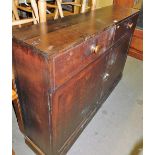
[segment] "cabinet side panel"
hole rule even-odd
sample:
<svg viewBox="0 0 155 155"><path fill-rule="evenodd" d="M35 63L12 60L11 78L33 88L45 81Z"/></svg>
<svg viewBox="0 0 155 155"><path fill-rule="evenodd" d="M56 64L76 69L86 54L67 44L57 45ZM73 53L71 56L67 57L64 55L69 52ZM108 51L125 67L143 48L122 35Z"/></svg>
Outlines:
<svg viewBox="0 0 155 155"><path fill-rule="evenodd" d="M47 60L31 51L31 49L25 47L14 41L13 42L13 65L15 73L15 79L20 102L22 110L22 114L24 123L24 134L38 146L44 153L49 154L50 148L50 136L49 115L49 94L48 90L49 82L49 77L48 64Z"/></svg>

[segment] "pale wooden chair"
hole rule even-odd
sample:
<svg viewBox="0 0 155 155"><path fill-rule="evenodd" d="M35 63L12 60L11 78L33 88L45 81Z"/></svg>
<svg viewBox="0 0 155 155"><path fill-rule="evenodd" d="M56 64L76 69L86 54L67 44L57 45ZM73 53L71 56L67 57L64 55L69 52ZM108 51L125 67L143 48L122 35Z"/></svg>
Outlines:
<svg viewBox="0 0 155 155"><path fill-rule="evenodd" d="M47 7L52 8L56 9L55 10L54 15L53 14L54 19L56 19L60 16L62 19L65 16L70 15L77 14L81 12L82 13L83 13L90 9L93 10L95 9L96 5L96 0L88 0L88 4L87 5L87 0L75 0L72 2L65 2L65 0L54 0L57 2L54 4L50 4L44 0L38 0L38 6L39 12L40 22L46 22L47 19L45 18L47 17L46 12ZM63 12L62 5L70 5L74 7L74 11L73 13L64 11Z"/></svg>
<svg viewBox="0 0 155 155"><path fill-rule="evenodd" d="M54 5L47 2L47 7L52 8L53 8L59 12L61 18L65 17L64 16L61 3L61 0L55 0L55 4ZM56 19L55 16L55 11L54 14L54 19Z"/></svg>
<svg viewBox="0 0 155 155"><path fill-rule="evenodd" d="M75 0L71 2L65 2L65 0L64 1L60 0L62 6L63 5L70 5L74 7L74 12L70 14L77 14L81 12L81 13L85 13L86 11L92 9L90 10L94 10L96 6L96 0L87 0L89 1L85 0ZM58 10L57 8L54 19L57 19L59 15L57 14L59 13ZM69 15L68 13L67 15Z"/></svg>
<svg viewBox="0 0 155 155"><path fill-rule="evenodd" d="M49 8L53 8L57 10L58 10L59 13L61 18L63 18L64 17L62 8L61 3L61 1L59 0L55 0L55 4L52 4L48 2L45 1L47 0L38 0L38 6L39 14L40 22L43 23L41 22L46 22L48 14L47 16L46 12L48 7ZM55 20L54 14L56 13L52 13L48 15L50 16L51 18L51 16L54 17Z"/></svg>
<svg viewBox="0 0 155 155"><path fill-rule="evenodd" d="M18 0L12 0L12 13L13 11L12 24L13 26L18 25L19 25L20 28L22 23L23 24L24 24L32 22L35 24L39 23L39 16L37 4L35 0L30 0L30 4L32 5L28 6L24 7L26 6L20 6L18 2ZM23 11L32 13L32 18L20 19L18 13L18 9L23 10Z"/></svg>

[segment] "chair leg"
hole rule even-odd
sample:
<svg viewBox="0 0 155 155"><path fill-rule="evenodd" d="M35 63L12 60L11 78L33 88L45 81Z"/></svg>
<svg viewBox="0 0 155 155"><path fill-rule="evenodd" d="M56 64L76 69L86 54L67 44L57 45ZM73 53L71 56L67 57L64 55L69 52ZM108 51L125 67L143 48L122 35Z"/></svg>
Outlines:
<svg viewBox="0 0 155 155"><path fill-rule="evenodd" d="M61 7L62 0L56 0L57 6L59 7L55 10L55 14L54 19L58 19L58 14L60 14L60 17L63 18L64 17L63 13L62 6Z"/></svg>
<svg viewBox="0 0 155 155"><path fill-rule="evenodd" d="M35 0L30 0L31 4L32 7L34 12L35 18L36 18L38 23L39 23L39 16L38 11L37 4Z"/></svg>
<svg viewBox="0 0 155 155"><path fill-rule="evenodd" d="M82 3L81 13L83 13L87 10L86 9L87 0L83 0Z"/></svg>
<svg viewBox="0 0 155 155"><path fill-rule="evenodd" d="M46 22L46 1L44 0L38 0L38 8L39 12L40 22Z"/></svg>
<svg viewBox="0 0 155 155"><path fill-rule="evenodd" d="M92 3L91 10L95 10L96 6L96 0L92 0Z"/></svg>
<svg viewBox="0 0 155 155"><path fill-rule="evenodd" d="M64 17L63 13L62 6L61 7L62 0L56 0L57 2L59 13L61 18L63 18Z"/></svg>
<svg viewBox="0 0 155 155"><path fill-rule="evenodd" d="M74 6L74 14L79 14L80 12L80 7L76 6ZM80 4L81 0L74 0L74 2Z"/></svg>
<svg viewBox="0 0 155 155"><path fill-rule="evenodd" d="M35 24L37 24L37 21L35 16L32 10L32 16L34 25Z"/></svg>
<svg viewBox="0 0 155 155"><path fill-rule="evenodd" d="M20 20L18 13L18 11L14 0L12 0L12 10L16 20ZM21 25L18 26L21 27Z"/></svg>

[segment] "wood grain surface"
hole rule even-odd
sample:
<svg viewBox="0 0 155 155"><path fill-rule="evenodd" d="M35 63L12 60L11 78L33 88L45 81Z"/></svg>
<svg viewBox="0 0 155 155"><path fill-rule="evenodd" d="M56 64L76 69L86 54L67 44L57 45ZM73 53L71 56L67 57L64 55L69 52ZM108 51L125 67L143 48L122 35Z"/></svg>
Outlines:
<svg viewBox="0 0 155 155"><path fill-rule="evenodd" d="M65 155L67 151L73 144L82 131L95 114L99 108L110 94L121 78L123 70L126 60L130 41L137 22L139 11L132 9L122 8L115 6L110 6L101 9L74 16L66 17L61 20L56 20L56 22L50 21L49 22L13 30L13 62L15 79L22 111L25 134L41 151L48 155Z"/></svg>

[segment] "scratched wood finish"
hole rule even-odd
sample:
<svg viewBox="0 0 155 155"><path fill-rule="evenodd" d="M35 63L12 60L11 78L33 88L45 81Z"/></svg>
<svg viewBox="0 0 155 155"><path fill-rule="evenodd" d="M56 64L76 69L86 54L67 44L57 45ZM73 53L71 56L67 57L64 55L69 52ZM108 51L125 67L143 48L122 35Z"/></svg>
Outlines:
<svg viewBox="0 0 155 155"><path fill-rule="evenodd" d="M80 15L67 17L61 20L57 20L54 22L50 21L29 27L24 27L20 29L13 29L13 64L15 72L15 79L21 107L24 125L24 135L32 141L44 154L51 155L61 155L66 154L68 150L95 114L102 104L110 94L121 78L124 66L126 61L128 49L132 34L136 25L139 11L132 9L127 9L114 6L110 6ZM96 53L93 47L98 47Z"/></svg>
<svg viewBox="0 0 155 155"><path fill-rule="evenodd" d="M80 44L68 50L64 53L55 57L54 56L55 76L55 85L56 89L58 87L73 76L79 71L83 69L86 66L95 60L111 46L113 39L114 32L114 28L112 26L110 29L106 30L100 34L83 42ZM94 45L98 44L102 47L102 51L98 54L94 53L92 53L91 48ZM56 69L59 68L59 70ZM66 66L65 68L63 67Z"/></svg>
<svg viewBox="0 0 155 155"><path fill-rule="evenodd" d="M47 152L50 146L50 137L49 122L48 105L46 104L48 101L48 94L44 90L48 90L49 80L48 82L49 77L48 73L47 64L42 57L31 52L31 50L18 44L15 42L13 42L13 61L15 68L15 80L17 88L17 91L19 99L21 105L24 125L24 134L26 134L33 141L43 150L44 150L46 154L50 152Z"/></svg>
<svg viewBox="0 0 155 155"><path fill-rule="evenodd" d="M96 108L101 104L102 99L113 84L116 78L122 73L126 58L127 54L128 45L130 36L127 35L120 40L115 46L115 47L108 50L104 53L92 64L88 65L88 67L80 72L77 76L66 83L59 89L53 94L53 109L52 113L53 131L53 138L55 142L56 148L60 153L63 150L65 146L63 146L65 142L72 138L72 134L79 128L83 125L85 121L92 112ZM106 77L107 73L110 76Z"/></svg>

